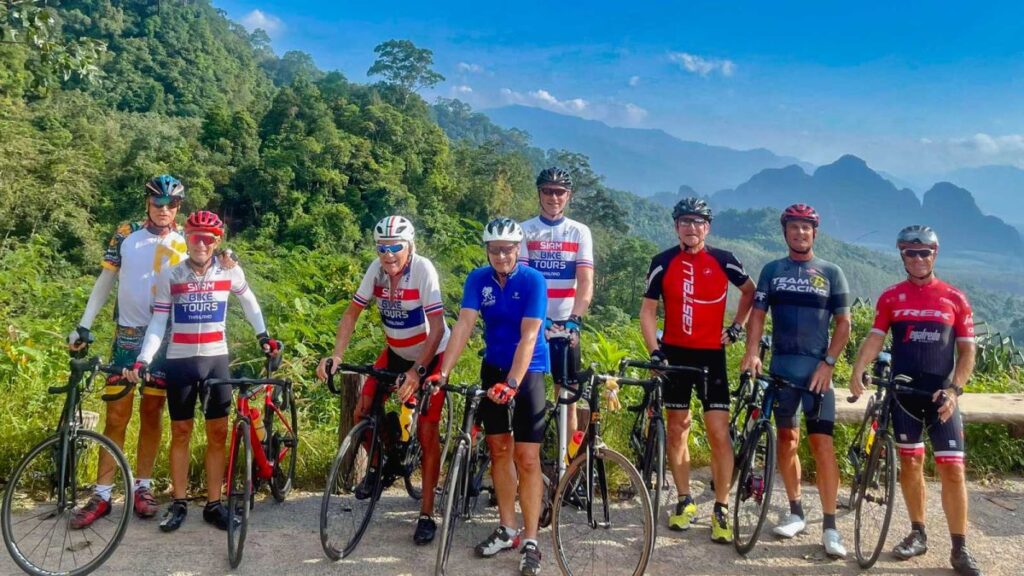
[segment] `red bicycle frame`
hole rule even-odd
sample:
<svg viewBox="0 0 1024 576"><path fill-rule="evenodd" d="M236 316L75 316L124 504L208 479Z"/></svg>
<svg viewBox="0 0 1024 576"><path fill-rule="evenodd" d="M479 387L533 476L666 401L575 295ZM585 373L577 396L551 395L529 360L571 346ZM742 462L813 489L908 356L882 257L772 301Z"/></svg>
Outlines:
<svg viewBox="0 0 1024 576"><path fill-rule="evenodd" d="M273 477L273 464L265 452L263 442L260 441L255 424L259 417L259 408L252 406L249 401L249 397L260 392L239 394L236 403L236 418L246 418L250 424L249 429L250 443L253 448L253 455L255 475L258 479L269 480ZM272 399L274 385L262 385L264 396L264 407L269 409L271 413L263 416L276 418L288 433L292 435L293 431L283 413ZM235 425L232 429L231 449L228 464L228 470L233 469L235 449L238 441L237 434L238 429ZM275 455L274 461L281 461L285 456L290 448L282 445L279 453ZM230 481L227 488L230 496Z"/></svg>

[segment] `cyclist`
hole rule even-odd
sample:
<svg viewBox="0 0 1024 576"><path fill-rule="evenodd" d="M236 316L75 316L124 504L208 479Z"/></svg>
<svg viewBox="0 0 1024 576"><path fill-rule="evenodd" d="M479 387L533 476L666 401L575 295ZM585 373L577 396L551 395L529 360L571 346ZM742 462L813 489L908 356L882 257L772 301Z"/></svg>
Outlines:
<svg viewBox="0 0 1024 576"><path fill-rule="evenodd" d="M772 347L771 372L813 392L806 392L789 388L780 391L774 414L778 432L778 467L787 491L790 513L772 530L778 537L791 538L805 530L806 524L800 497L801 466L797 453L800 437L799 413L802 409L807 422L808 436L817 471L817 482L824 516L822 540L827 555L842 558L847 554L836 526L836 508L839 479L839 472L833 444L835 413L835 395L831 382L836 361L850 338L851 320L848 284L840 267L814 256L813 245L821 219L814 208L805 204L794 204L785 209L780 218L783 234L789 249L789 256L767 263L761 271L754 300L754 309L749 322L746 352L740 368L756 373L762 371L758 347L769 307L772 315ZM834 317L835 327L830 342L829 327Z"/></svg>
<svg viewBox="0 0 1024 576"><path fill-rule="evenodd" d="M177 264L186 255L186 244L175 223L177 211L185 196L184 186L173 176L161 175L148 180L145 185L146 217L142 222L125 223L119 227L111 239L102 261L102 270L94 285L85 310L76 328L67 338L72 351L81 350L91 339L90 330L97 315L105 304L117 282L117 294L114 318L116 323L111 363L129 368L136 360L145 330L152 316L153 290L157 275L165 268ZM134 496L134 511L140 518L151 518L158 510L158 505L152 493L151 478L162 432L162 412L166 395L161 353L155 363L150 384L142 390L139 406L140 427L137 451ZM87 504L73 513L70 523L74 529L84 528L111 512L110 503L114 465L106 451L101 451L95 492ZM134 391L124 397L106 404L104 434L122 449L134 402ZM107 394L122 391L120 375L107 380Z"/></svg>
<svg viewBox="0 0 1024 576"><path fill-rule="evenodd" d="M640 313L641 330L652 361L696 367L706 367L709 372L707 390L698 384L698 394L704 409L704 421L712 451L712 473L715 485L715 501L712 518L712 540L718 543L731 542L732 533L728 525L727 503L734 458L728 431L729 397L725 345L737 340L751 308L755 287L742 265L731 252L707 246L705 242L712 221L712 210L703 199L690 197L680 200L673 209L672 215L679 244L659 254L652 259ZM691 424L690 401L694 385L700 378L687 374L670 374L664 389L664 398L667 411L667 458L678 493L678 502L668 521L670 530L688 530L698 509L690 494L688 436ZM729 282L739 288L741 295L737 311L730 326L722 330ZM659 299L665 302L664 332L660 345L657 333L657 314Z"/></svg>
<svg viewBox="0 0 1024 576"><path fill-rule="evenodd" d="M965 441L958 400L973 371L975 360L974 329L970 304L962 292L935 277L934 266L939 247L938 235L928 226L912 225L901 230L896 241L908 279L885 290L878 299L873 327L860 349L852 373L850 388L853 395L863 394L862 377L869 363L882 350L887 332L892 332L892 373L913 377L913 386L933 393L932 399L897 395L892 421L901 464L900 483L911 522L911 533L892 550L896 557L903 560L926 553L928 548L925 527L925 487L923 475L924 451L923 436L926 428L931 441L942 486L942 502L952 542L950 562L956 573L965 576L981 575L981 571L966 545L968 503L964 470Z"/></svg>
<svg viewBox="0 0 1024 576"><path fill-rule="evenodd" d="M164 270L157 280L153 314L145 335L142 348L132 369L125 371L125 376L135 382L151 377L149 367L162 343L173 310L165 363L166 386L171 424L170 466L174 499L161 521L160 528L166 532L177 530L187 515L186 495L189 458L189 446L200 383L206 378L230 378L226 332L227 304L229 292L238 298L264 352L276 355L281 345L267 334L261 310L240 266L226 269L214 254L224 235L224 225L217 215L208 211L198 211L189 215L184 229L189 248L188 258L179 264ZM227 529L227 510L220 501L225 468L225 445L228 427L227 417L232 401L231 388L217 385L208 391L208 401L205 412L207 444L205 461L208 501L203 514L205 520L221 529Z"/></svg>
<svg viewBox="0 0 1024 576"><path fill-rule="evenodd" d="M587 311L592 300L594 275L593 262L593 243L590 230L587 226L563 215L573 195L573 184L570 174L561 168L551 167L541 171L536 180L541 214L521 224L525 237L520 249L519 262L538 270L546 277L548 302L545 336L550 339L553 335L566 332L570 334L567 366L563 366L565 355L555 351L555 345L551 342L551 371L555 384L555 398L559 396L561 386L576 386L581 362L579 335L583 316ZM577 416L574 404L568 408L568 431L577 429Z"/></svg>
<svg viewBox="0 0 1024 576"><path fill-rule="evenodd" d="M549 367L548 346L541 334L547 311L547 287L542 273L517 262L523 234L522 228L511 218L498 217L487 224L482 233L489 264L471 271L465 283L460 311L441 369L440 380L446 380L468 341L478 317L483 319L485 352L479 376L488 393L479 410L492 460L491 471L499 508L500 526L474 549L478 556L489 557L519 545L515 508L517 480L524 527L520 564L521 575L529 576L539 575L541 558L537 537L543 490L539 447L544 434L545 387L544 376Z"/></svg>
<svg viewBox="0 0 1024 576"><path fill-rule="evenodd" d="M326 362L330 358L336 367L341 363L360 314L376 298L387 343L374 364L375 368L404 373L405 377L398 394L403 402L415 393L421 381L429 375L437 374L450 333L444 319L439 277L431 261L415 252L415 228L409 220L401 216L388 216L377 222L373 232L378 258L368 268L358 289L339 322L332 356L321 361L317 371L320 378L327 379ZM440 473L441 455L439 424L444 403L443 395L431 399L428 413L421 414L417 427L417 434L422 447L423 485L420 516L414 533L415 544L427 544L433 540L437 526L432 517L435 487ZM375 378L367 378L354 411L354 419L357 423L371 407L377 384ZM371 478L364 485L371 486L377 482ZM368 477L380 472L375 469L370 469Z"/></svg>

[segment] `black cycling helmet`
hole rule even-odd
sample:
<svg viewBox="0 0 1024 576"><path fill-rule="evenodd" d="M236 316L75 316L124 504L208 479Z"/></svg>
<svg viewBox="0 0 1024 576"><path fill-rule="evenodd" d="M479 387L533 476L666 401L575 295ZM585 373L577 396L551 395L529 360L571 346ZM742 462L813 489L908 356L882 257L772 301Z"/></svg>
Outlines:
<svg viewBox="0 0 1024 576"><path fill-rule="evenodd" d="M551 185L561 187L571 191L573 190L573 183L569 172L558 167L551 167L542 170L539 174L536 180L536 186L539 188L543 186Z"/></svg>
<svg viewBox="0 0 1024 576"><path fill-rule="evenodd" d="M674 206L672 213L672 217L674 221L685 215L694 215L699 216L711 223L712 217L712 211L705 200L695 197L689 197L681 200Z"/></svg>
<svg viewBox="0 0 1024 576"><path fill-rule="evenodd" d="M937 249L939 245L939 240L937 234L931 227L923 225L911 225L902 229L899 233L897 239L897 247L902 248L906 246L915 244L932 246L930 247Z"/></svg>

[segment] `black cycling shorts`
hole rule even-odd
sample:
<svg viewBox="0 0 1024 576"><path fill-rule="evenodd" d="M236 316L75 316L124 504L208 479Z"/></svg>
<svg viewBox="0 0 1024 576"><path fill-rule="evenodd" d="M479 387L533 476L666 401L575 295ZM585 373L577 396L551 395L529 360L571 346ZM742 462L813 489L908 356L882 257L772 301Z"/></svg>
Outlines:
<svg viewBox="0 0 1024 576"><path fill-rule="evenodd" d="M574 389L578 381L578 374L581 368L581 352L578 338L575 345L569 345L570 340L562 338L548 339L551 373L555 384L561 386L567 386ZM556 325L565 323L554 322Z"/></svg>
<svg viewBox="0 0 1024 576"><path fill-rule="evenodd" d="M546 392L543 372L526 372L526 376L519 385L512 407L508 404L503 405L495 403L486 397L482 399L479 409L479 417L483 424L486 434L492 435L512 433L515 442L540 443L544 436L544 422L546 402ZM481 366L481 379L484 389L488 389L495 384L506 381L508 371L496 368L484 362Z"/></svg>
<svg viewBox="0 0 1024 576"><path fill-rule="evenodd" d="M661 349L671 365L688 366L698 368L708 367L707 389L705 392L701 375L690 373L666 372L667 380L663 389L663 397L666 408L670 410L689 410L693 390L695 385L705 412L717 410L729 411L730 398L726 362L726 353L724 349L694 349L663 345Z"/></svg>
<svg viewBox="0 0 1024 576"><path fill-rule="evenodd" d="M934 453L936 464L950 463L964 464L965 442L961 415L958 406L952 416L943 424L938 415L938 406L928 397L897 394L892 409L893 430L900 456L923 455L925 450L923 439L925 427L927 429ZM955 393L950 389L947 394Z"/></svg>
<svg viewBox="0 0 1024 576"><path fill-rule="evenodd" d="M777 392L776 403L773 413L776 424L779 428L799 428L800 412L805 416L808 434L823 434L829 436L834 436L836 405L834 388L830 387L820 400L813 393L803 390L787 387ZM794 385L806 388L810 385L810 380L821 361L814 357L798 355L776 355L772 357L770 373L782 377Z"/></svg>
<svg viewBox="0 0 1024 576"><path fill-rule="evenodd" d="M227 355L211 357L201 356L166 360L167 400L169 414L172 421L193 420L201 381L208 378L230 378L229 359ZM204 417L209 420L225 417L229 414L233 396L231 386L218 385L209 388L209 396Z"/></svg>

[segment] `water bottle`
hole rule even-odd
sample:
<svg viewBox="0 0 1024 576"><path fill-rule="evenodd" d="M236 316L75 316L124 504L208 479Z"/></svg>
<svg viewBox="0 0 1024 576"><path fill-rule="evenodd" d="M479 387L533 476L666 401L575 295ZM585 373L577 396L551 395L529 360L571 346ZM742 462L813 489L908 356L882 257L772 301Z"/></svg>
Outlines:
<svg viewBox="0 0 1024 576"><path fill-rule="evenodd" d="M417 402L415 397L410 397L407 401L402 404L399 418L401 433L401 442L408 442L412 434L410 434L412 421Z"/></svg>
<svg viewBox="0 0 1024 576"><path fill-rule="evenodd" d="M568 456L570 460L575 457L578 450L584 439L584 432L578 429L573 435L570 441L568 448Z"/></svg>

